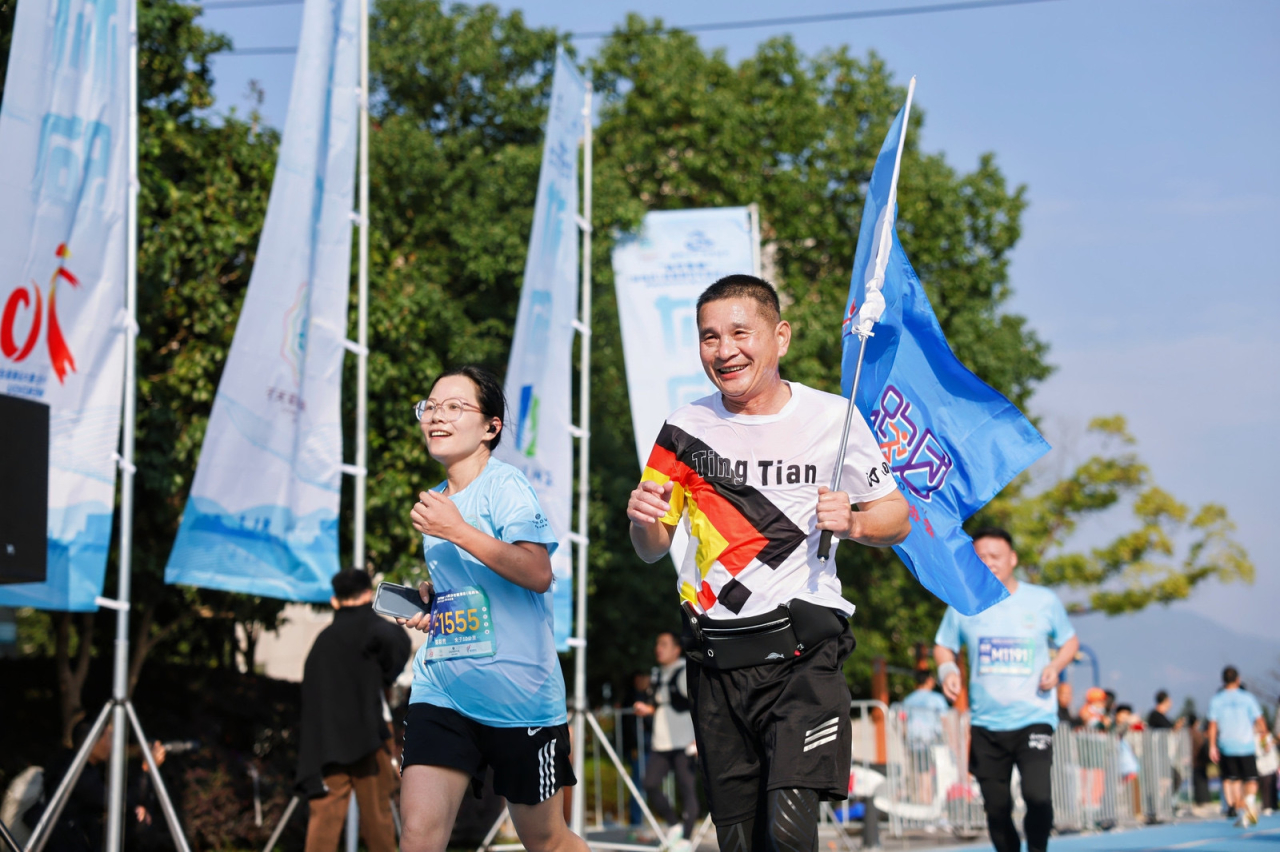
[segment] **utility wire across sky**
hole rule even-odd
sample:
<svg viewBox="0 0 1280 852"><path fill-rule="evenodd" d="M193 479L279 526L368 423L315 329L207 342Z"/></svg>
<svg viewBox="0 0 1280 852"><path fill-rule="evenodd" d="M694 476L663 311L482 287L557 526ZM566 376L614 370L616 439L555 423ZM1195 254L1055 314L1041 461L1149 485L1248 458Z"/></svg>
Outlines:
<svg viewBox="0 0 1280 852"><path fill-rule="evenodd" d="M657 28L643 31L643 35L655 35L677 31L696 33L798 25L878 18L884 18L1046 3L1061 0L958 0L958 2L939 3L915 6L889 7L856 11L813 15L719 22ZM200 5L207 11L238 8L251 8L301 4L305 0L216 0ZM296 47L261 47L237 49L226 52L232 55L278 55L295 53ZM587 40L605 38L614 34L617 30L570 33L571 40Z"/></svg>

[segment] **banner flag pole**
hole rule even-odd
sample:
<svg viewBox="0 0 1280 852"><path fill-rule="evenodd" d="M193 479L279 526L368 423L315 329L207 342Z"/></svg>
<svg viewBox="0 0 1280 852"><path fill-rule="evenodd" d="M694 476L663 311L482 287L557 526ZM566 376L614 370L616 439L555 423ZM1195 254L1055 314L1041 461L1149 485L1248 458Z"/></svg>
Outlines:
<svg viewBox="0 0 1280 852"><path fill-rule="evenodd" d="M887 204L881 215L880 231L876 243L877 253L874 259L875 278L882 282L892 245L892 237L896 219L896 190L916 81L914 75L909 82L907 97L903 110L903 118ZM856 408L856 399L868 338L873 336L872 327L878 316L874 318L864 318L857 327L850 330L860 337L860 347L837 459L832 475L830 491L838 491L847 448L848 435ZM817 553L820 562L825 563L830 555L833 535L831 531L823 530ZM867 290L879 296L878 285L869 284ZM881 310L884 298L880 297ZM852 313L846 320L852 321Z"/></svg>
<svg viewBox="0 0 1280 852"><path fill-rule="evenodd" d="M112 746L109 761L106 851L113 852L123 849L128 720L127 716L129 652L129 609L131 598L131 561L134 503L136 411L137 276L138 204L139 181L138 46L138 0L129 3L127 157L126 270L126 336L124 364L122 429L119 459L120 475L120 514L117 599L112 692ZM140 741L139 747L146 751L149 744Z"/></svg>
<svg viewBox="0 0 1280 852"><path fill-rule="evenodd" d="M589 481L591 331L592 311L591 273L592 203L592 143L593 133L591 120L593 85L588 79L585 86L583 113L583 211L579 227L582 233L582 278L578 330L581 336L579 394L579 450L577 544L578 563L574 575L576 587L574 683L573 758L575 776L580 779L585 779L585 719L588 706L586 691L588 533ZM585 796L583 790L572 797L571 828L582 838L585 830Z"/></svg>
<svg viewBox="0 0 1280 852"><path fill-rule="evenodd" d="M369 4L368 0L360 0L359 85L358 95L359 115L358 216L358 270L356 427L355 431L353 567L366 570L366 533L368 422L368 315L369 289L368 265L369 235Z"/></svg>

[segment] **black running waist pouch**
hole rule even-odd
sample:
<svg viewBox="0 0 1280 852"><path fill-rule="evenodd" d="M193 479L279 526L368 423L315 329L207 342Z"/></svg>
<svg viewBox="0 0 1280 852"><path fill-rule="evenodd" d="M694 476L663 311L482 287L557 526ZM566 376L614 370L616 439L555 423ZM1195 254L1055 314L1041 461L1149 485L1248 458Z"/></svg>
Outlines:
<svg viewBox="0 0 1280 852"><path fill-rule="evenodd" d="M848 620L835 610L801 600L794 600L768 613L740 619L712 619L698 612L687 602L682 605L686 652L691 659L706 667L725 671L759 665L777 664L800 656L823 640L840 635Z"/></svg>

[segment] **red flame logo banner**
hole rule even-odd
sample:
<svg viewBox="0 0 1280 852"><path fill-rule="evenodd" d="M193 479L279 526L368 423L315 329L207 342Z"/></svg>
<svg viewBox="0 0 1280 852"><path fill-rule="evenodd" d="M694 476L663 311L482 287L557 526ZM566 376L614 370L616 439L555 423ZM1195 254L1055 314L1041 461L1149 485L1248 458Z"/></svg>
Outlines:
<svg viewBox="0 0 1280 852"><path fill-rule="evenodd" d="M0 315L0 353L12 361L20 362L26 359L34 349L41 329L43 317L43 297L40 289L33 280L30 287L19 287L10 294ZM67 373L76 371L75 361L61 329L56 310L56 292L59 279L65 280L72 287L79 287L79 280L65 265L71 254L64 242L55 249L60 261L50 280L48 301L49 311L46 341L51 363L60 383L64 382ZM34 301L34 313L28 335L20 346L14 337L14 327L19 310L29 308Z"/></svg>

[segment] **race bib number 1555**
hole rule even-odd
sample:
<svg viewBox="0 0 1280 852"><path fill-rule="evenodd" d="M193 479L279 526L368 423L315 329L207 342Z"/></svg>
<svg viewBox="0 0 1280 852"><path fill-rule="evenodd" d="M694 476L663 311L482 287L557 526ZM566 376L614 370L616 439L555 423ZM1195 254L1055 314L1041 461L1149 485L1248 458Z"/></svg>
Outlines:
<svg viewBox="0 0 1280 852"><path fill-rule="evenodd" d="M495 636L488 597L481 587L469 586L458 589L438 592L432 608L432 629L424 657L428 660L491 656L496 653Z"/></svg>

